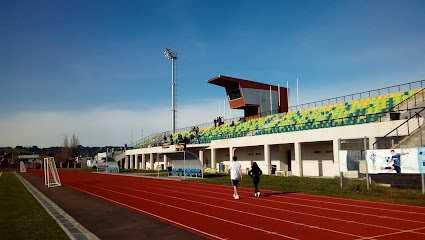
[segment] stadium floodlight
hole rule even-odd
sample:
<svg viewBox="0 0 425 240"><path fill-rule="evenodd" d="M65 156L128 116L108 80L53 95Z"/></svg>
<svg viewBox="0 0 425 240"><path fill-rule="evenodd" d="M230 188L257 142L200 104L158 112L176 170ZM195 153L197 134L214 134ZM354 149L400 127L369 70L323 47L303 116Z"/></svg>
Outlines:
<svg viewBox="0 0 425 240"><path fill-rule="evenodd" d="M165 57L172 60L172 111L172 132L175 133L176 127L176 121L175 99L176 97L175 88L176 82L175 84L176 78L175 65L175 61L178 57L178 55L176 52L172 52L169 48L166 48L164 51Z"/></svg>
<svg viewBox="0 0 425 240"><path fill-rule="evenodd" d="M164 51L164 53L168 60L169 59L177 59L178 57L178 56L176 52L172 52L169 48L166 48Z"/></svg>

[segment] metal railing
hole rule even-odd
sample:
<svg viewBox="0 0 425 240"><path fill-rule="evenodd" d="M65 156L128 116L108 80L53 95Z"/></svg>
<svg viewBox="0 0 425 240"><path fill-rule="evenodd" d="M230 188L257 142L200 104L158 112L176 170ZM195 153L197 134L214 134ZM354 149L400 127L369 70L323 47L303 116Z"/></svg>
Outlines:
<svg viewBox="0 0 425 240"><path fill-rule="evenodd" d="M393 140L398 140L401 135L404 139L404 137L409 136L418 129L423 126L423 125L425 121L419 119L423 118L422 117L421 114L424 110L425 112L425 107L423 108L419 108L416 110L420 110L413 115L409 118L384 136L373 143L373 147L374 149L378 146L380 142L386 142L391 141L391 145L394 145L398 143ZM415 119L413 118L417 118L417 125L414 125L412 130L411 119ZM411 114L411 111L416 109L409 109Z"/></svg>
<svg viewBox="0 0 425 240"><path fill-rule="evenodd" d="M213 140L218 140L229 139L238 137L238 135L243 136L247 136L264 135L276 133L289 132L301 131L322 128L327 128L340 126L357 125L364 123L357 123L361 119L370 119L370 122L383 122L384 118L388 118L387 114L391 113L389 111L384 113L386 114L384 116L380 115L376 121L371 119L377 114L367 114L355 116L348 116L343 118L339 118L319 121L302 123L292 124L283 126L268 128L252 129L252 130L229 133L229 132L218 135L213 136L208 139L209 140L205 139L205 136L200 136L201 143L209 143ZM152 145L153 146L161 146L162 142L159 142ZM196 138L189 144L197 144ZM263 130L268 131L263 134ZM286 130L291 129L288 131Z"/></svg>
<svg viewBox="0 0 425 240"><path fill-rule="evenodd" d="M412 99L414 102L413 108L414 107L416 107L418 102L417 99L420 98L422 99L421 103L425 100L424 97L424 91L422 90L423 91L419 91L412 95L407 98L391 108L390 111L395 109L396 107L400 112L400 106L404 105L403 104L403 103L407 103L403 106L407 109L405 110L409 109L409 103Z"/></svg>
<svg viewBox="0 0 425 240"><path fill-rule="evenodd" d="M149 135L135 142L132 147L138 146L141 143L145 142L151 139L159 137L159 141L151 141L141 146L147 146L151 144L155 144L159 142L163 139L164 135L168 137L173 134L171 130L169 131L161 132ZM194 128L192 127L197 127L201 129L204 128L211 127L215 127L214 122L210 122L208 123L200 124L189 127L180 128L176 130L176 133L187 132L185 131L190 131ZM244 118L244 116L240 116L231 118L226 119L222 119L224 124L230 124L233 120L233 122L237 122ZM275 110L271 111L266 111L259 113L260 117L265 117L271 115L278 114L278 110Z"/></svg>
<svg viewBox="0 0 425 240"><path fill-rule="evenodd" d="M408 90L423 88L425 85L425 80L418 81L377 89L343 96L312 102L299 105L293 106L288 107L288 112L303 110L311 108L334 104L346 102L360 99L368 97L373 97ZM135 142L132 147L138 146L141 143L145 142L149 140L157 137L162 138L157 141L151 141L141 146L147 146L150 144L155 144L159 142L163 139L163 136L169 136L174 133L171 131L166 131L149 135ZM181 128L176 130L176 133L184 132L189 131L194 127L204 128L209 127L214 127L214 122L210 122L187 127ZM224 119L224 124L232 123L232 121L236 122L245 116L233 117L235 118ZM260 117L262 117L278 113L276 109L275 111L266 111L259 113ZM422 93L422 102L424 98L423 90ZM418 93L407 98L409 99L413 96L416 96ZM404 101L397 105L400 106ZM394 106L393 109L396 107L398 106Z"/></svg>
<svg viewBox="0 0 425 240"><path fill-rule="evenodd" d="M425 80L422 80L409 83L392 86L377 89L363 92L356 93L338 97L326 99L318 101L303 104L292 106L288 108L288 112L297 111L312 108L328 105L335 104L367 98L379 96L408 90L423 88L425 85Z"/></svg>

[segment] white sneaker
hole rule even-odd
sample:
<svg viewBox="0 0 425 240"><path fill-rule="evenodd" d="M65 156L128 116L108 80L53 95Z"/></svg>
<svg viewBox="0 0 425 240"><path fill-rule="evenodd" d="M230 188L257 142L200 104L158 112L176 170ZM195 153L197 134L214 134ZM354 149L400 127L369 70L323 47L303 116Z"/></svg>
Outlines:
<svg viewBox="0 0 425 240"><path fill-rule="evenodd" d="M257 197L257 193L254 193L254 196Z"/></svg>
<svg viewBox="0 0 425 240"><path fill-rule="evenodd" d="M234 192L233 196L235 199L236 196Z"/></svg>
<svg viewBox="0 0 425 240"><path fill-rule="evenodd" d="M239 199L239 196L237 195L233 197L235 198L233 199Z"/></svg>
<svg viewBox="0 0 425 240"><path fill-rule="evenodd" d="M257 196L260 197L260 192L259 193L258 191Z"/></svg>

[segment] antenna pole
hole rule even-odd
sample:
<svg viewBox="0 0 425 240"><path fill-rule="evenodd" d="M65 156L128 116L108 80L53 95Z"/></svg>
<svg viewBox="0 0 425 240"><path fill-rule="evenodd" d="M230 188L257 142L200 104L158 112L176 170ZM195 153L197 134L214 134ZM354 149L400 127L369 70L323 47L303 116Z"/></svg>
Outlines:
<svg viewBox="0 0 425 240"><path fill-rule="evenodd" d="M298 77L297 80L297 104L299 107L299 88Z"/></svg>

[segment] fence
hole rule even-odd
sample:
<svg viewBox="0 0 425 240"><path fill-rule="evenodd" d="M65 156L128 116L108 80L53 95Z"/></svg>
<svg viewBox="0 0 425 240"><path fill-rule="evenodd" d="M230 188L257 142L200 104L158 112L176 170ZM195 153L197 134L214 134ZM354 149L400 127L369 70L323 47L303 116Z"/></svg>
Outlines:
<svg viewBox="0 0 425 240"><path fill-rule="evenodd" d="M356 93L338 97L307 103L289 107L289 112L293 111L297 111L311 108L334 104L342 103L344 102L356 100L384 95L403 91L422 88L425 86L425 80L422 80L409 83L392 86L368 91Z"/></svg>
<svg viewBox="0 0 425 240"><path fill-rule="evenodd" d="M398 174L394 173L387 173L369 174L366 158L367 156L367 152L370 151L369 146L369 139L365 137L362 139L339 139L339 146L340 150L347 151L346 159L347 169L344 173L341 170L340 174L341 188L344 184L344 176L353 178L353 172L357 174L357 178L365 178L367 187L370 188L370 184L391 187L407 189L422 189L422 193L425 194L425 188L424 173L419 173L415 174L403 173Z"/></svg>

